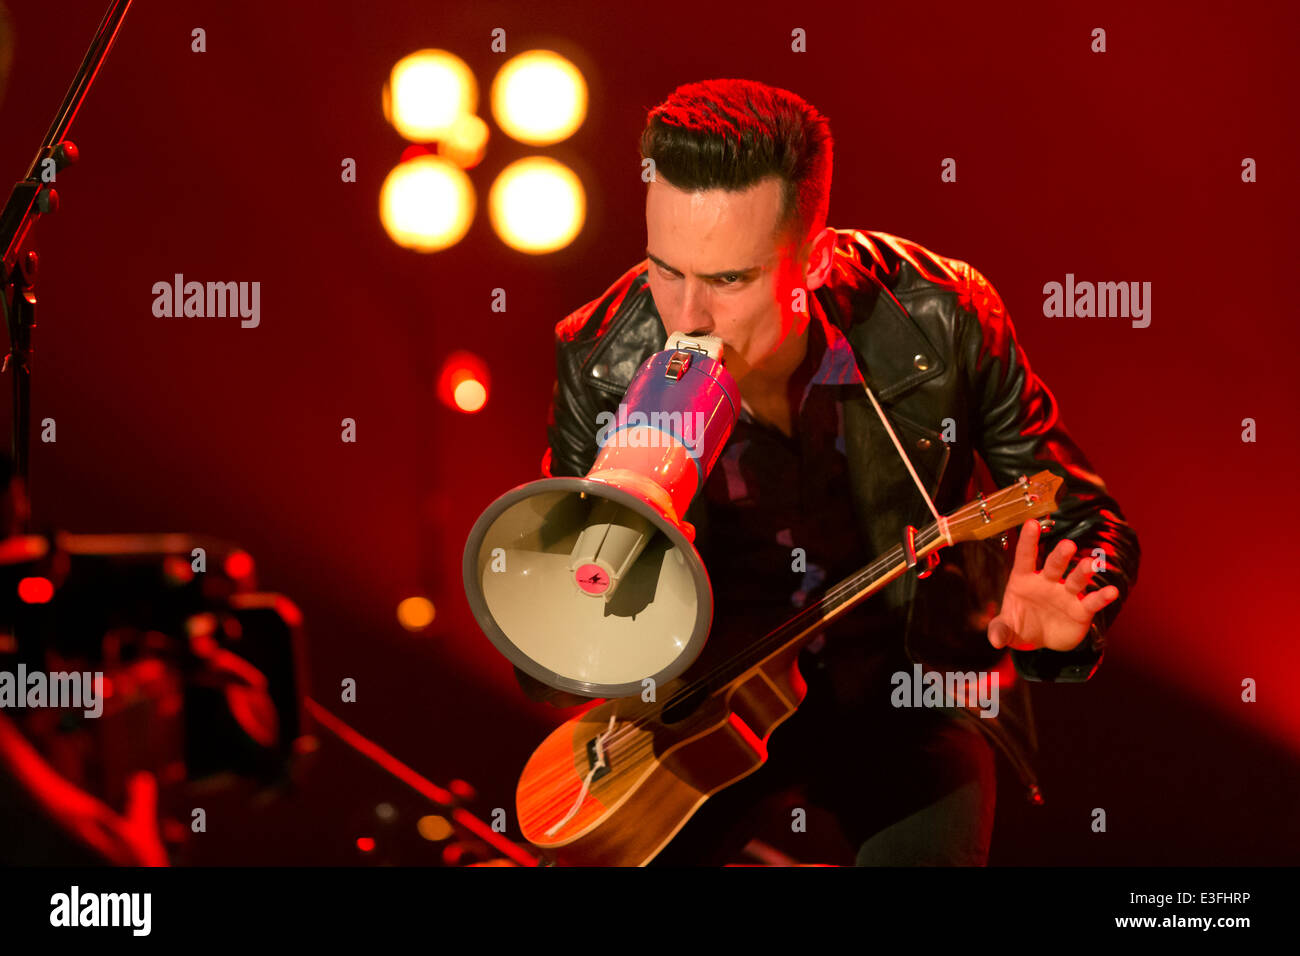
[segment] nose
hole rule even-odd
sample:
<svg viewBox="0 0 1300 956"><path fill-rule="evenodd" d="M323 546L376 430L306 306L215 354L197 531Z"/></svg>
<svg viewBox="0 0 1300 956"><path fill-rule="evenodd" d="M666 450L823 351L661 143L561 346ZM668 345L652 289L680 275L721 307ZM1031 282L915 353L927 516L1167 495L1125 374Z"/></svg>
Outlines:
<svg viewBox="0 0 1300 956"><path fill-rule="evenodd" d="M696 286L694 289L688 288L683 297L682 310L675 324L678 330L690 335L700 335L711 334L714 328L707 301L706 291Z"/></svg>

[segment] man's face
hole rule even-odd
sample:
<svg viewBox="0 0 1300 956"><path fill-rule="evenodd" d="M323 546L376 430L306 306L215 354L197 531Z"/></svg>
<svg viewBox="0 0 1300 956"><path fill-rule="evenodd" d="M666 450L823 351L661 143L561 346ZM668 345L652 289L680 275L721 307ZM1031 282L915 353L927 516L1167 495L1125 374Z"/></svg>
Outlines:
<svg viewBox="0 0 1300 956"><path fill-rule="evenodd" d="M781 181L775 178L766 179L745 191L729 192L721 189L686 192L659 178L649 184L646 202L648 283L666 331L716 335L724 341L726 365L739 382L753 370L763 371L789 336L802 334L809 317L793 311L793 289L807 287L794 243L787 235L774 236L782 205Z"/></svg>

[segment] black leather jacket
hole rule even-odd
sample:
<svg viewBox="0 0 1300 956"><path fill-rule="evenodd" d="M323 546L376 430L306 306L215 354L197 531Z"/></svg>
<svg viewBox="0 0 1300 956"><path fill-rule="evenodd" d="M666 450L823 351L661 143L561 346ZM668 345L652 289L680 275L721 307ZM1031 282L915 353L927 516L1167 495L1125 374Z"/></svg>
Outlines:
<svg viewBox="0 0 1300 956"><path fill-rule="evenodd" d="M1031 370L1000 297L990 283L968 263L939 256L913 242L885 233L837 229L833 272L811 305L848 336L864 378L870 385L940 513L947 514L977 497L1047 468L1064 478L1053 528L1040 540L1039 563L1063 537L1075 541L1079 558L1103 548L1106 570L1095 575L1089 589L1117 585L1121 597L1095 616L1091 633L1074 652L993 650L974 616L990 602L999 605L1014 549L993 540L962 543L940 552L942 563L926 581L908 573L868 600L892 623L909 659L936 670L988 670L1011 657L1022 680L1002 681L999 718L988 720L960 710L1002 750L1020 776L1032 802L1042 802L1031 762L1037 744L1026 681L1088 681L1103 657L1104 637L1136 581L1140 550L1136 535L1102 481L1062 425L1053 394ZM597 414L616 409L639 365L667 342L648 284L645 260L627 272L602 295L556 324L557 379L548 422L549 446L541 466L545 475L585 475L596 458ZM865 393L844 406L845 443L852 482L856 521L877 556L897 545L906 524L920 528L934 521ZM686 515L701 536L708 535L708 514L701 494ZM559 702L561 698L516 672L531 697ZM947 419L955 426L955 441L942 440Z"/></svg>

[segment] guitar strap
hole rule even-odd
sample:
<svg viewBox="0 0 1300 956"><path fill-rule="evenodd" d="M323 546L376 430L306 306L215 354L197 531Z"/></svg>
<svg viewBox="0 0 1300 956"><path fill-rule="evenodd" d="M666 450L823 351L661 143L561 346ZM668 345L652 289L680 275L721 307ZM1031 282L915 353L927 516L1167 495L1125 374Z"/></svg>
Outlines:
<svg viewBox="0 0 1300 956"><path fill-rule="evenodd" d="M894 430L872 391L864 380L861 385L870 400L894 445L908 472L935 519L941 533L950 547L954 543L949 532L947 519L940 514L914 468Z"/></svg>

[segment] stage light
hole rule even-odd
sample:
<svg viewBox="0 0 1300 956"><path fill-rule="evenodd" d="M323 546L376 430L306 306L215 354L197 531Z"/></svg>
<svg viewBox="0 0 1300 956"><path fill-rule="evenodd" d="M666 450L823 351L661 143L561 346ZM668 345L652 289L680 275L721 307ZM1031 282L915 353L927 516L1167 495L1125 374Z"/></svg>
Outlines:
<svg viewBox="0 0 1300 956"><path fill-rule="evenodd" d="M452 354L444 361L437 387L438 396L443 403L459 411L470 413L476 412L486 405L489 393L489 378L486 365L478 356L466 351L459 351Z"/></svg>
<svg viewBox="0 0 1300 956"><path fill-rule="evenodd" d="M47 603L53 598L54 590L52 582L43 577L26 577L19 581L17 589L20 600L29 604L40 604Z"/></svg>
<svg viewBox="0 0 1300 956"><path fill-rule="evenodd" d="M400 602L397 609L397 617L402 627L413 632L420 631L429 626L434 620L436 613L434 605L428 599L421 597L410 597Z"/></svg>
<svg viewBox="0 0 1300 956"><path fill-rule="evenodd" d="M502 130L515 139L531 145L549 145L569 137L584 121L587 108L587 87L581 72L567 59L549 50L534 50L517 55L503 65L492 83L491 106L494 117Z"/></svg>
<svg viewBox="0 0 1300 956"><path fill-rule="evenodd" d="M438 152L462 168L470 168L477 165L482 159L485 153L488 136L488 126L480 117L468 114L460 117L438 143Z"/></svg>
<svg viewBox="0 0 1300 956"><path fill-rule="evenodd" d="M532 254L553 252L566 246L575 238L585 222L585 194L578 176L565 165L547 157L528 157L508 165L491 186L488 203L491 222L499 237L513 249Z"/></svg>
<svg viewBox="0 0 1300 956"><path fill-rule="evenodd" d="M177 585L186 583L194 579L194 572L190 561L178 555L168 555L163 562L164 575L169 583Z"/></svg>
<svg viewBox="0 0 1300 956"><path fill-rule="evenodd" d="M449 160L436 156L420 156L393 168L381 187L380 208L381 221L389 235L398 245L423 252L436 251L450 247L464 237L472 221L475 209L475 197L472 184L464 172Z"/></svg>
<svg viewBox="0 0 1300 956"><path fill-rule="evenodd" d="M472 378L466 377L453 386L454 401L459 409L466 412L476 412L486 403L487 393L482 383Z"/></svg>
<svg viewBox="0 0 1300 956"><path fill-rule="evenodd" d="M420 818L417 823L417 830L421 837L432 842L439 842L451 836L454 831L452 824L444 817L436 815L427 815Z"/></svg>
<svg viewBox="0 0 1300 956"><path fill-rule="evenodd" d="M239 551L234 551L227 556L224 565L225 573L233 579L240 580L251 576L254 566L253 559L247 552Z"/></svg>
<svg viewBox="0 0 1300 956"><path fill-rule="evenodd" d="M414 142L430 142L441 139L461 116L473 113L477 106L478 90L473 73L465 62L447 50L425 49L406 56L394 66L383 92L384 115L402 136Z"/></svg>

